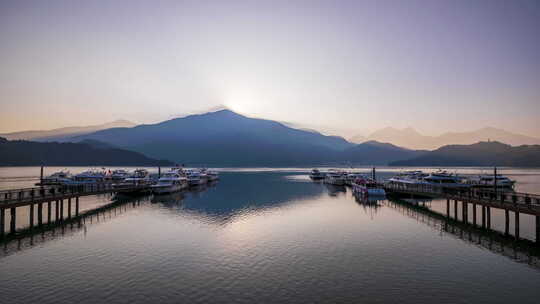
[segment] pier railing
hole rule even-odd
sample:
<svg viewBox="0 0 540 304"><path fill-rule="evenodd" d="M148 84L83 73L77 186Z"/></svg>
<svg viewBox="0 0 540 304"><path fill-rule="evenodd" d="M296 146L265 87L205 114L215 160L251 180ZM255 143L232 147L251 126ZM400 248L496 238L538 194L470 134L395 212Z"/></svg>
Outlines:
<svg viewBox="0 0 540 304"><path fill-rule="evenodd" d="M0 190L0 206L14 203L18 203L47 200L54 200L55 198L59 198L73 196L80 196L103 193L105 192L128 191L135 191L135 190L148 188L148 185L117 185L110 183L91 183L93 184L70 185L59 185L28 188L5 190Z"/></svg>
<svg viewBox="0 0 540 304"><path fill-rule="evenodd" d="M450 188L442 186L422 184L385 183L385 188L391 192L398 192L422 195L463 200L475 200L497 202L504 204L508 204L534 206L540 207L540 195L507 191L494 191L491 189L480 189L468 187L458 188Z"/></svg>

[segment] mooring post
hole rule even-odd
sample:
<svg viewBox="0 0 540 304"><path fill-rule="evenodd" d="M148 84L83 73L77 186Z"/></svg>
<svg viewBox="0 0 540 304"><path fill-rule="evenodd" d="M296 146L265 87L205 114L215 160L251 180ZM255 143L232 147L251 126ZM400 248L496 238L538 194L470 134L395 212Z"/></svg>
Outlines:
<svg viewBox="0 0 540 304"><path fill-rule="evenodd" d="M55 205L55 220L58 221L59 219L59 200L56 200Z"/></svg>
<svg viewBox="0 0 540 304"><path fill-rule="evenodd" d="M47 223L50 224L51 222L51 208L52 202L50 201L48 202L47 203Z"/></svg>
<svg viewBox="0 0 540 304"><path fill-rule="evenodd" d="M520 227L519 220L519 212L516 211L515 214L515 238L518 239L519 239L519 225Z"/></svg>
<svg viewBox="0 0 540 304"><path fill-rule="evenodd" d="M43 208L42 203L38 203L38 226L42 226L43 222L42 211L44 210L42 210Z"/></svg>
<svg viewBox="0 0 540 304"><path fill-rule="evenodd" d="M540 216L537 215L535 218L536 222L536 243L540 243Z"/></svg>
<svg viewBox="0 0 540 304"><path fill-rule="evenodd" d="M485 228L486 226L486 210L485 206L482 206L482 228Z"/></svg>
<svg viewBox="0 0 540 304"><path fill-rule="evenodd" d="M5 233L5 208L0 208L0 239L4 237ZM538 220L537 218L537 222L538 224Z"/></svg>
<svg viewBox="0 0 540 304"><path fill-rule="evenodd" d="M10 233L13 234L15 233L16 229L16 208L14 207L13 206L10 210Z"/></svg>
<svg viewBox="0 0 540 304"><path fill-rule="evenodd" d="M447 211L447 216L449 219L450 215L450 199L447 199L447 205L446 203Z"/></svg>
<svg viewBox="0 0 540 304"><path fill-rule="evenodd" d="M477 211L476 204L473 203L472 205L473 211L473 225L476 226L477 222Z"/></svg>
<svg viewBox="0 0 540 304"><path fill-rule="evenodd" d="M40 172L40 185L42 188L43 184L44 166L42 164Z"/></svg>
<svg viewBox="0 0 540 304"><path fill-rule="evenodd" d="M457 222L458 218L458 201L456 200L454 200L454 218Z"/></svg>
<svg viewBox="0 0 540 304"><path fill-rule="evenodd" d="M68 198L68 216L67 216L69 220L71 217L71 212L72 214L71 209L71 198Z"/></svg>
<svg viewBox="0 0 540 304"><path fill-rule="evenodd" d="M158 178L161 178L161 167L158 167Z"/></svg>
<svg viewBox="0 0 540 304"><path fill-rule="evenodd" d="M508 236L509 234L509 210L507 209L505 209L505 235Z"/></svg>
<svg viewBox="0 0 540 304"><path fill-rule="evenodd" d="M29 223L30 229L32 229L34 225L34 205L33 203L29 205Z"/></svg>
<svg viewBox="0 0 540 304"><path fill-rule="evenodd" d="M78 195L75 199L75 213L77 217L79 214L79 198Z"/></svg>
<svg viewBox="0 0 540 304"><path fill-rule="evenodd" d="M468 222L467 209L468 207L466 202L464 200L462 203L462 219L464 223L467 223Z"/></svg>
<svg viewBox="0 0 540 304"><path fill-rule="evenodd" d="M63 220L64 216L64 202L62 198L60 201L60 220Z"/></svg>
<svg viewBox="0 0 540 304"><path fill-rule="evenodd" d="M376 181L376 170L374 166L372 169L372 177L373 181Z"/></svg>
<svg viewBox="0 0 540 304"><path fill-rule="evenodd" d="M486 208L487 224L487 228L490 229L491 229L490 214L490 208L488 205Z"/></svg>

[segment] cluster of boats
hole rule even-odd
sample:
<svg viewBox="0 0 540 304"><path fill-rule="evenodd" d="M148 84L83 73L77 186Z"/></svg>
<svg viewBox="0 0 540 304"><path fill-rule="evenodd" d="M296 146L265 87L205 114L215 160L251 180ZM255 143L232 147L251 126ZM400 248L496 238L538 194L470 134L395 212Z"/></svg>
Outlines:
<svg viewBox="0 0 540 304"><path fill-rule="evenodd" d="M386 194L383 185L378 183L374 178L371 178L364 174L352 172L348 172L341 170L336 170L332 169L325 173L317 169L313 169L310 174L310 178L313 180L317 180L324 181L324 183L336 186L351 186L353 194L365 196L385 196Z"/></svg>
<svg viewBox="0 0 540 304"><path fill-rule="evenodd" d="M382 183L378 183L375 179L364 174L333 169L323 172L317 169L313 169L309 175L312 180L324 181L324 183L339 186L352 186L353 193L362 195L381 196L386 194L384 188L384 184L402 184L431 185L449 188L463 188L467 187L513 189L515 182L507 177L502 175L491 175L461 176L456 173L452 173L445 170L439 170L434 172L428 173L421 171L407 171L401 172Z"/></svg>
<svg viewBox="0 0 540 304"><path fill-rule="evenodd" d="M121 169L112 171L104 169L98 170L94 169L73 175L68 171L60 171L44 178L36 185L81 185L105 183L110 183L114 188L123 189L133 186L148 186L149 190L156 194L176 192L187 188L201 185L218 180L219 178L218 172L206 169L188 169L181 167L173 167L168 171L153 178L146 169L137 169L132 172Z"/></svg>
<svg viewBox="0 0 540 304"><path fill-rule="evenodd" d="M456 173L452 173L445 170L439 170L431 173L425 173L422 171L407 171L401 172L387 181L388 183L407 184L432 185L450 188L477 187L475 188L500 188L513 189L515 181L508 178L502 175L489 175L467 176L461 176Z"/></svg>

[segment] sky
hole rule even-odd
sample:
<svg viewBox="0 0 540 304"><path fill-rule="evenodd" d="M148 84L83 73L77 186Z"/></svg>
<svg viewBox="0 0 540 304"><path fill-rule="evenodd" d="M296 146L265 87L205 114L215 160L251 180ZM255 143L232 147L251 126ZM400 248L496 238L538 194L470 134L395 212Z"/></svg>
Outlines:
<svg viewBox="0 0 540 304"><path fill-rule="evenodd" d="M425 134L438 134L448 131L464 131L491 126L540 138L540 1L464 0L447 1L429 0L387 1L136 1L54 1L1 0L0 7L0 132L88 125L124 119L139 123L152 123L191 113L224 106L245 115L281 121L347 137L390 126L399 128L412 127Z"/></svg>

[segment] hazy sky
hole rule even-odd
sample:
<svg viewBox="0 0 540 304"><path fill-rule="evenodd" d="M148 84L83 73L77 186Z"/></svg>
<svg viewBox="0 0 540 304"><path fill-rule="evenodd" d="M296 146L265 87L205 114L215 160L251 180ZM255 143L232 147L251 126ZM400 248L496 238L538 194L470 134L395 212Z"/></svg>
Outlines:
<svg viewBox="0 0 540 304"><path fill-rule="evenodd" d="M411 126L426 134L435 134L450 130L468 130L489 125L540 137L540 1L473 0L455 1L199 1L47 1L1 0L0 5L0 132L94 124L125 118L139 123L153 122L222 105L244 114L314 127L347 136L388 126L403 127Z"/></svg>

